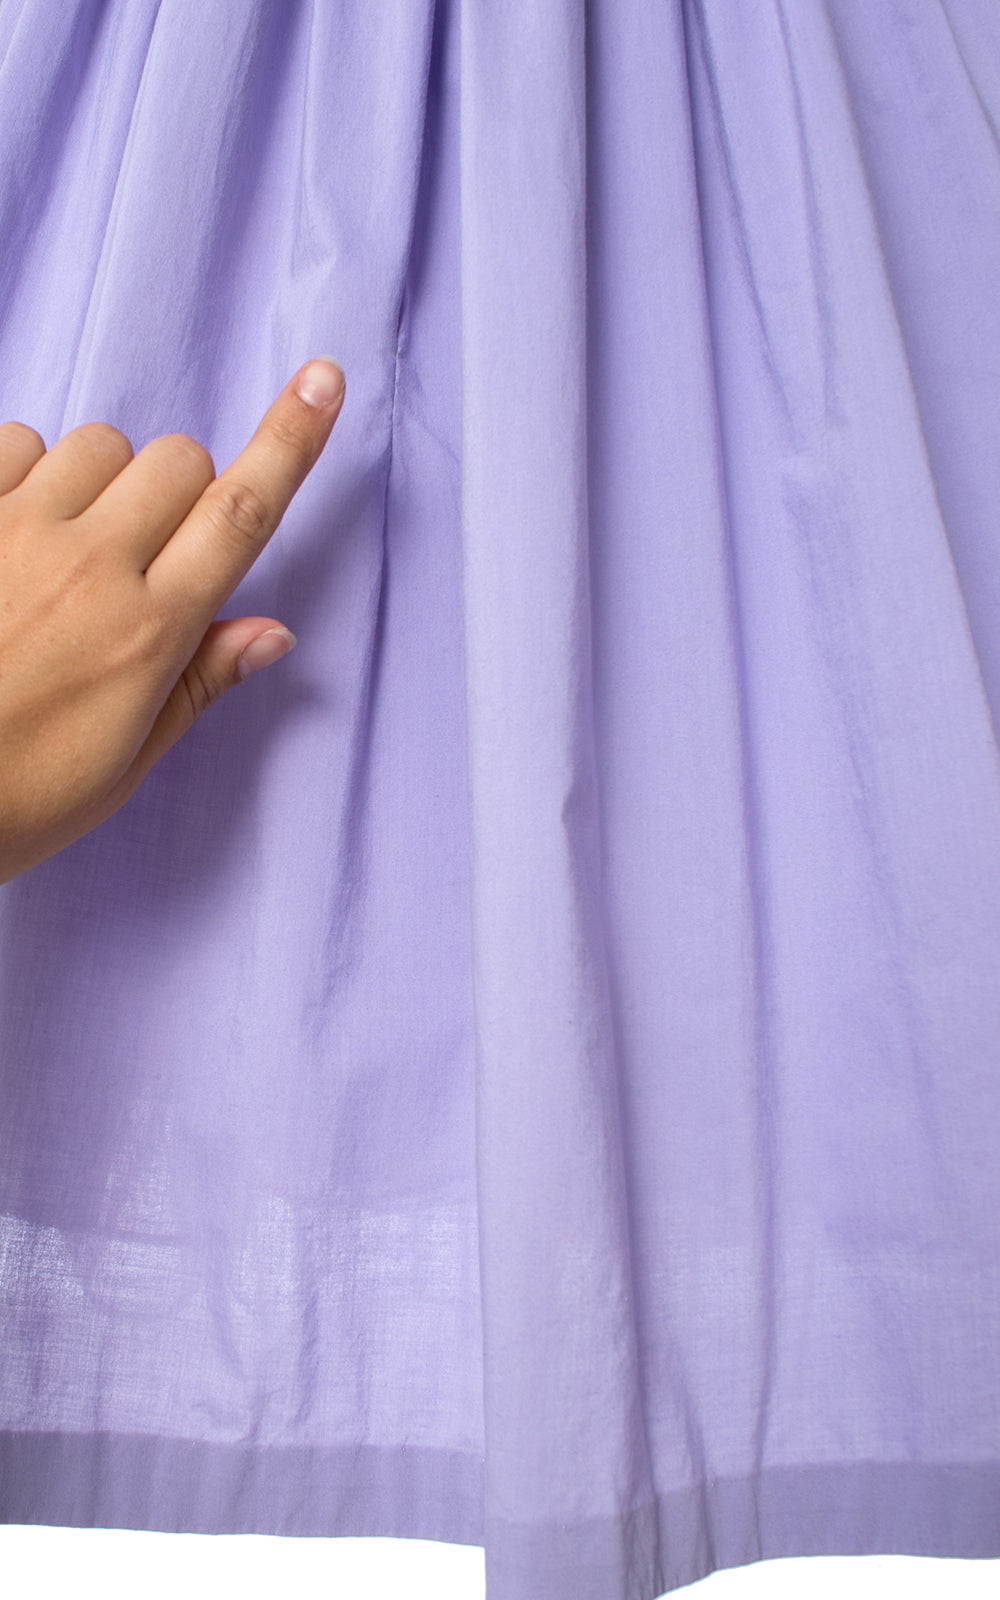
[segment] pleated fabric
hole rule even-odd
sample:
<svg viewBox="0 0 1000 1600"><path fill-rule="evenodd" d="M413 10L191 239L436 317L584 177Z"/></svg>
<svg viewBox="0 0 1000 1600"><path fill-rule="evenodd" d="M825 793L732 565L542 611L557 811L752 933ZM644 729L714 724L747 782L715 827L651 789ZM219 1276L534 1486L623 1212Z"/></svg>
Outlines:
<svg viewBox="0 0 1000 1600"><path fill-rule="evenodd" d="M299 364L330 351L347 371L347 400L331 441L268 547L219 615L274 615L299 636L294 656L222 698L100 829L0 890L0 1516L6 1522L315 1537L381 1535L484 1545L488 1600L647 1600L722 1567L809 1553L1000 1557L1000 30L991 0L80 0L0 0L0 418L28 422L50 444L86 421L112 422L133 444L184 431L227 467Z"/></svg>

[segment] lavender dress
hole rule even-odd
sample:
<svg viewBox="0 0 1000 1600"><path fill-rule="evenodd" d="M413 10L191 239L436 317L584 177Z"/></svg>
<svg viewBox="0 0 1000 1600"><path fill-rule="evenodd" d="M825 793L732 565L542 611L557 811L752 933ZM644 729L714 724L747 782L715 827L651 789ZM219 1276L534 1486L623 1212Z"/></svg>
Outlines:
<svg viewBox="0 0 1000 1600"><path fill-rule="evenodd" d="M330 351L347 370L348 398L331 442L267 549L220 615L274 615L299 635L296 652L208 710L110 822L0 891L0 1516L9 1522L221 1533L396 1536L485 1545L488 1600L646 1600L721 1567L805 1553L1000 1557L1000 20L990 0L0 0L0 411L55 441L85 421L108 420L133 442L185 431L227 467L297 365Z"/></svg>

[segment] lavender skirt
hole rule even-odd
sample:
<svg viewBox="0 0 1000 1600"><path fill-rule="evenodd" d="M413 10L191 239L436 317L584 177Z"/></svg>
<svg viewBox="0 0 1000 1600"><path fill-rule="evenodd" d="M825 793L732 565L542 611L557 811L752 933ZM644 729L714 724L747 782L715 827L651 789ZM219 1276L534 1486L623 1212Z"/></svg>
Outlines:
<svg viewBox="0 0 1000 1600"><path fill-rule="evenodd" d="M1000 23L986 0L0 0L0 418L26 421L50 444L86 421L112 422L133 444L184 431L227 467L298 365L328 351L347 371L348 398L330 444L263 555L219 615L274 615L299 635L296 653L211 707L110 822L0 891L0 1519L16 1523L301 1536L381 1535L485 1545L488 1600L646 1600L722 1567L809 1553L1000 1557Z"/></svg>

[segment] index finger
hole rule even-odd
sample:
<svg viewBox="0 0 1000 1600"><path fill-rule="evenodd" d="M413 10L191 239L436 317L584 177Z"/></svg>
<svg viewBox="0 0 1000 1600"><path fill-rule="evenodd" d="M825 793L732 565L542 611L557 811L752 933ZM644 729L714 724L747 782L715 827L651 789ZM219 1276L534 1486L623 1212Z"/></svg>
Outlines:
<svg viewBox="0 0 1000 1600"><path fill-rule="evenodd" d="M293 376L263 417L246 448L207 488L146 570L146 581L169 602L203 606L209 621L234 590L270 540L294 496L320 456L342 406L345 389L344 373L330 357L312 359Z"/></svg>

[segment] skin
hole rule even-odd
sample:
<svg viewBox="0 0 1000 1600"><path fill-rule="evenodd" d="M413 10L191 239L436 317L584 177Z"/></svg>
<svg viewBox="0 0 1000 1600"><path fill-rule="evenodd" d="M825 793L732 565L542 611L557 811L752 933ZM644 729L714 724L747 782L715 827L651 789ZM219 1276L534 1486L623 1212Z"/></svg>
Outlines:
<svg viewBox="0 0 1000 1600"><path fill-rule="evenodd" d="M269 408L246 448L218 478L209 451L185 434L158 437L135 455L128 439L110 424L90 423L68 433L49 451L37 431L17 421L0 424L0 884L53 856L120 810L160 758L216 699L242 680L238 660L246 646L280 622L260 617L212 620L266 546L294 496L322 453L343 403L344 383L340 368L321 357L301 368ZM333 385L332 397L307 403L296 385L317 375Z"/></svg>

